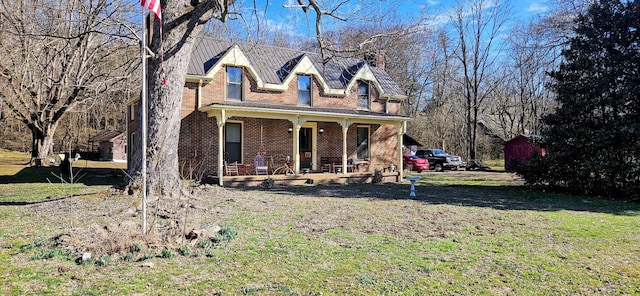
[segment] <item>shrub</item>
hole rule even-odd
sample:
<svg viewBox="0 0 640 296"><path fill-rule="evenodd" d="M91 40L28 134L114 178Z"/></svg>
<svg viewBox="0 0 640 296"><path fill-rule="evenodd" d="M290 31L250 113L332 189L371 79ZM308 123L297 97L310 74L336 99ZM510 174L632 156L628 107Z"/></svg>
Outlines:
<svg viewBox="0 0 640 296"><path fill-rule="evenodd" d="M228 242L234 239L237 235L237 231L234 227L225 225L223 225L216 235L213 236L211 240L215 243L226 242Z"/></svg>
<svg viewBox="0 0 640 296"><path fill-rule="evenodd" d="M154 255L156 254L146 253L143 255L142 256L138 261L143 261L157 257Z"/></svg>
<svg viewBox="0 0 640 296"><path fill-rule="evenodd" d="M122 259L120 260L128 262L133 261L134 257L132 253L128 253L126 254L120 258Z"/></svg>
<svg viewBox="0 0 640 296"><path fill-rule="evenodd" d="M94 263L99 266L105 266L111 261L112 257L109 255L103 255Z"/></svg>
<svg viewBox="0 0 640 296"><path fill-rule="evenodd" d="M189 246L181 246L179 249L179 253L183 256L188 256L190 255L190 251L188 247Z"/></svg>
<svg viewBox="0 0 640 296"><path fill-rule="evenodd" d="M135 244L130 247L130 252L132 253L136 253L141 251L141 246L139 244Z"/></svg>
<svg viewBox="0 0 640 296"><path fill-rule="evenodd" d="M175 257L175 254L169 249L165 247L162 251L161 254L161 256L162 258L171 259Z"/></svg>

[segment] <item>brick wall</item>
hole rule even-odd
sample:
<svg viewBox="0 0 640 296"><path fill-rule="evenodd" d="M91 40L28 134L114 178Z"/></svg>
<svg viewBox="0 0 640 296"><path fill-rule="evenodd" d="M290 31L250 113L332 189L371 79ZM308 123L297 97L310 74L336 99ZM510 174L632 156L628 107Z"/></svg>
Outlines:
<svg viewBox="0 0 640 296"><path fill-rule="evenodd" d="M373 167L380 169L388 166L393 163L396 167L400 167L397 160L398 160L398 128L391 125L382 125L374 131L372 131L371 138L371 142L374 143L371 148L372 163Z"/></svg>
<svg viewBox="0 0 640 296"><path fill-rule="evenodd" d="M218 136L216 119L199 112L195 112L191 115L182 120L179 156L182 168L196 167L206 171L210 175L217 174ZM242 126L243 155L243 162L253 164L255 156L262 147L268 156L280 155L291 156L293 161L293 135L288 130L293 125L287 120L235 117L228 119L234 122L241 122ZM351 158L357 156L357 126L369 126L371 141L370 147L371 159L371 169L387 167L391 162L397 165L397 127L388 125L362 125L354 124L349 127L347 134L347 156ZM318 129L322 128L325 132L315 135L317 139L317 158L314 162L319 163L322 156L342 157L342 129L339 124L331 122L318 122Z"/></svg>
<svg viewBox="0 0 640 296"><path fill-rule="evenodd" d="M178 153L180 168L183 175L192 170L199 172L203 171L210 175L217 174L218 142L218 128L215 118L207 117L206 113L198 112L193 112L182 119Z"/></svg>
<svg viewBox="0 0 640 296"><path fill-rule="evenodd" d="M203 83L199 89L199 83L193 82L185 83L181 109L181 136L179 142L179 161L182 174L187 177L191 171L195 174L216 175L218 163L218 129L215 117L208 117L205 113L197 111L199 91L202 106L218 102L224 102L225 92L225 73L224 68L208 83ZM293 136L288 130L293 124L287 120L237 117L233 117L228 120L242 123L243 163L253 163L255 157L262 145L268 156L279 154L293 156ZM350 126L347 133L347 154L349 158L357 155L357 126L369 126L371 141L370 145L371 161L370 169L381 168L393 163L397 166L397 127L388 125L356 124ZM244 74L243 95L245 101L268 102L283 104L297 105L297 79L292 79L287 91L282 92L276 91L258 90L256 80L245 70ZM320 164L320 157L327 156L342 157L342 127L336 122L317 122L317 128L325 131L321 134L317 134L317 158L313 161ZM312 88L313 98L311 103L315 106L324 106L357 108L357 83L349 95L342 97L325 96L320 83L314 77ZM379 93L375 87L371 87L371 111L379 112L398 113L400 104L395 101L378 100ZM136 130L136 126L139 122L139 102L135 102L135 120L128 122L130 134ZM140 142L140 135L135 135L136 147Z"/></svg>
<svg viewBox="0 0 640 296"><path fill-rule="evenodd" d="M297 79L294 77L289 84L286 91L259 90L255 78L245 69L243 77L243 91L244 101L253 102L266 102L282 104L297 105ZM317 79L313 76L312 93L312 105L318 107L343 107L356 109L358 99L357 84L356 82L348 95L344 96L327 96L323 90L322 86ZM214 103L224 102L225 98L225 77L226 73L223 67L218 73L216 73L211 81L202 85L202 96L201 94L202 105L206 105ZM385 113L385 105L396 104L393 102L387 103L386 100L379 100L379 92L373 85L370 90L370 101L371 111ZM196 106L197 90L198 83L189 82L185 84L184 94L186 99L183 103L183 112L185 104L189 105L189 108ZM389 113L395 114L399 114L399 108L390 108Z"/></svg>

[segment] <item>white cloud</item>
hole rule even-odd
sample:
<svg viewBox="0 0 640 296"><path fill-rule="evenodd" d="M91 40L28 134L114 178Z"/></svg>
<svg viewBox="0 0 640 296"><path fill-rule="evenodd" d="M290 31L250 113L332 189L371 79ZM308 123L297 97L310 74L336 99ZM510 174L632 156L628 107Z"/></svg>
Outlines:
<svg viewBox="0 0 640 296"><path fill-rule="evenodd" d="M547 5L543 2L532 2L527 9L527 12L532 13L541 13L545 12L549 9Z"/></svg>

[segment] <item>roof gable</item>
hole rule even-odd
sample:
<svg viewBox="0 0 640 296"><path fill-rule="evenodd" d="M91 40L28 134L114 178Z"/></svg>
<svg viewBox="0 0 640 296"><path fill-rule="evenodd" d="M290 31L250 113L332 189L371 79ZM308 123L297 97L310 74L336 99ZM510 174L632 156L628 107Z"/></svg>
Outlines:
<svg viewBox="0 0 640 296"><path fill-rule="evenodd" d="M284 48L253 44L225 41L208 38L200 38L196 43L188 69L187 79L213 79L213 76L227 65L240 66L248 70L256 81L258 88L277 91L286 91L293 78L298 74L314 75L321 85L325 93L329 95L348 95L356 81L361 79L371 81L383 97L399 99L406 97L399 87L383 69L369 66L364 60L352 58L334 58L324 63L322 57L316 53L305 52Z"/></svg>
<svg viewBox="0 0 640 296"><path fill-rule="evenodd" d="M120 131L105 131L93 136L89 138L88 142L96 142L113 141L117 138L123 136L124 136L124 132Z"/></svg>

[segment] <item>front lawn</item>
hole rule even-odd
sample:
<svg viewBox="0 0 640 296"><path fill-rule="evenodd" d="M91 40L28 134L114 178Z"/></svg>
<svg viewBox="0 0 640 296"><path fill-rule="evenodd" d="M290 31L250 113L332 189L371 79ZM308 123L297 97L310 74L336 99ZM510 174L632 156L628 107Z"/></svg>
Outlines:
<svg viewBox="0 0 640 296"><path fill-rule="evenodd" d="M49 185L42 183L13 184L0 192L0 295L42 294L63 295L238 295L373 295L394 294L417 295L440 294L454 295L465 294L640 294L640 205L525 191L516 178L493 178L491 174L465 177L465 173L421 174L422 180L417 183L417 198L409 198L409 183L376 185L369 184L281 187L268 191L249 189L229 189L212 186L196 188L197 207L185 212L188 229L216 225L228 226L238 232L235 238L210 246L188 244L156 254L132 253L131 258L116 254L78 264L67 253L52 246L49 239L73 228L133 221L139 222L140 218L127 216L123 210L138 202L136 198L107 191L105 185L85 185L81 188L69 188L73 194L53 194L61 189L51 186L50 193L18 194L14 192L44 191Z"/></svg>

